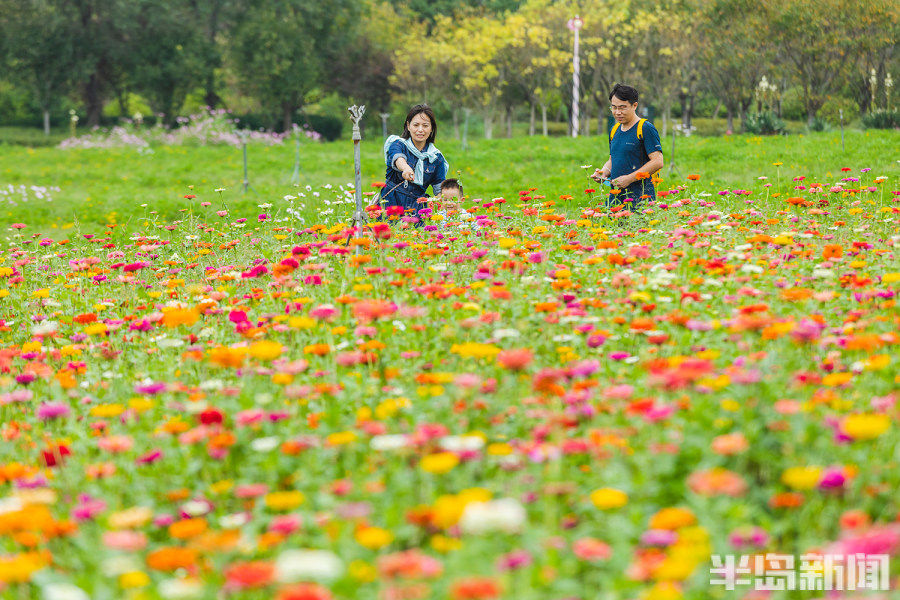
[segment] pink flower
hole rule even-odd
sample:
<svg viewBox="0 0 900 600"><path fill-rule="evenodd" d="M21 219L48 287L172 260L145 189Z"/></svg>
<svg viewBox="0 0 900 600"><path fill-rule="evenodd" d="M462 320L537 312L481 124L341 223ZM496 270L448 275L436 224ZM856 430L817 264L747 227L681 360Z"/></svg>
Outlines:
<svg viewBox="0 0 900 600"><path fill-rule="evenodd" d="M595 562L609 559L612 555L612 551L609 545L602 541L595 538L582 538L575 541L572 546L573 552L580 560L591 562Z"/></svg>
<svg viewBox="0 0 900 600"><path fill-rule="evenodd" d="M103 544L108 548L115 550L130 552L135 552L141 550L147 546L147 537L143 532L127 530L121 531L107 531L103 533L102 540Z"/></svg>
<svg viewBox="0 0 900 600"><path fill-rule="evenodd" d="M71 412L69 406L65 404L56 402L48 402L40 405L37 410L37 417L42 420L48 420L68 416Z"/></svg>

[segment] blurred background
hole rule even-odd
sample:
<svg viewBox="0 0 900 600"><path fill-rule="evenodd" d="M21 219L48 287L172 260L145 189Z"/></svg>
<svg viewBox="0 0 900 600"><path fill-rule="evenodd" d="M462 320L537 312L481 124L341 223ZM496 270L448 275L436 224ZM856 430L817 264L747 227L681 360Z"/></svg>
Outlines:
<svg viewBox="0 0 900 600"><path fill-rule="evenodd" d="M371 138L399 130L409 105L424 101L435 107L445 135L494 138L521 135L570 135L573 121L573 29L567 25L576 14L583 18L579 47L578 134L606 134L609 118L607 91L618 81L641 90L641 112L666 133L676 126L683 132L707 136L741 132L771 134L831 129L843 120L849 127L900 128L892 93L899 66L900 3L895 0L590 0L575 2L540 0L414 0L392 3L369 0L0 0L0 142L48 145L97 127L161 127L173 131L214 108L241 128L279 133L299 127L329 140L349 136L348 104L366 104L364 134Z"/></svg>

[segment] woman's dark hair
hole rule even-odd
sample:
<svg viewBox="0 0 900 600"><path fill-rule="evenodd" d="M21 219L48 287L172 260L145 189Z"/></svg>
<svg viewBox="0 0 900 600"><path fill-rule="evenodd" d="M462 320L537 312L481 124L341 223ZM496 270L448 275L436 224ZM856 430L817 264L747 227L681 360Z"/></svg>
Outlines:
<svg viewBox="0 0 900 600"><path fill-rule="evenodd" d="M462 197L463 195L463 188L458 179L452 178L448 178L443 181L441 185L441 189L455 189L459 190L459 196Z"/></svg>
<svg viewBox="0 0 900 600"><path fill-rule="evenodd" d="M611 101L613 96L617 97L622 100L633 104L638 102L638 91L633 87L618 83L617 83L609 94L609 98Z"/></svg>
<svg viewBox="0 0 900 600"><path fill-rule="evenodd" d="M436 118L432 109L428 104L419 104L412 107L407 114L404 124L404 130L401 137L405 139L410 139L411 135L408 127L411 121L416 115L423 114L427 116L430 120L432 129L430 134L426 141L426 145L435 141L437 128Z"/></svg>

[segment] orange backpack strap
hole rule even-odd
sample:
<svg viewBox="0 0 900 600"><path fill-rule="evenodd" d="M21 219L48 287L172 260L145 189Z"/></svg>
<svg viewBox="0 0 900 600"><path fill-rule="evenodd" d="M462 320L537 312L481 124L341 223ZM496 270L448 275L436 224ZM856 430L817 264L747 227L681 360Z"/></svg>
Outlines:
<svg viewBox="0 0 900 600"><path fill-rule="evenodd" d="M617 131L619 129L620 125L619 123L616 123L610 131L609 138L611 142L612 140L614 135Z"/></svg>
<svg viewBox="0 0 900 600"><path fill-rule="evenodd" d="M637 137L640 141L641 140L643 139L642 130L643 124L648 120L643 118L641 119L640 119L637 125Z"/></svg>

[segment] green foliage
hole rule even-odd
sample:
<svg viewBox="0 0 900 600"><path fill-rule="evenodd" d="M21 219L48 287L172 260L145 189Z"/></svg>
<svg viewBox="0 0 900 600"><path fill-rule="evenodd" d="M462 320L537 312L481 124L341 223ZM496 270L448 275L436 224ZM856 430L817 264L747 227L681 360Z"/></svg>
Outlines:
<svg viewBox="0 0 900 600"><path fill-rule="evenodd" d="M211 194L215 188L226 188L223 198L236 215L298 191L289 183L294 160L294 143L249 149L249 178L257 193L241 194L242 166L240 149L228 146L208 146L193 148L159 145L152 154L138 153L132 148L86 149L28 148L0 144L0 184L59 186L53 202L35 206L29 217L29 223L47 223L46 233L65 238L71 232L54 230L49 224L55 223L61 228L74 221L105 226L107 215L115 211L119 222L136 224L148 209L158 211L160 220L181 219L185 193ZM896 134L892 131L846 131L846 153L841 152L840 135L836 132L763 138L752 135L678 138L675 164L681 174L702 173L704 188L711 192L744 185L762 175L775 178L773 162L783 162L785 172L828 180L844 165L864 166L889 176L896 176ZM451 172L460 174L472 198L517 198L520 190L535 186L551 200L564 193L583 199L585 189L593 186L581 166L606 161L607 144L602 137L516 137L512 139L482 140L470 134L469 151L463 153L459 141L443 136L440 147L450 162ZM301 186L342 185L353 179L353 145L344 140L330 143L303 142L301 149ZM380 131L362 140L363 190L372 190L371 183L383 180L385 171ZM662 138L666 161L670 161L671 137ZM666 167L662 188L675 185ZM13 214L0 213L12 223ZM0 140L7 134L0 128Z"/></svg>
<svg viewBox="0 0 900 600"><path fill-rule="evenodd" d="M339 139L343 130L344 120L330 115L324 115L310 114L303 117L302 121L312 130L321 134L324 139L328 141L333 141Z"/></svg>
<svg viewBox="0 0 900 600"><path fill-rule="evenodd" d="M760 113L754 113L748 114L746 119L743 124L745 132L760 135L780 135L786 133L786 124L772 111L765 111Z"/></svg>
<svg viewBox="0 0 900 600"><path fill-rule="evenodd" d="M863 116L862 120L863 126L869 129L900 129L900 110L886 110L880 109L871 112Z"/></svg>

